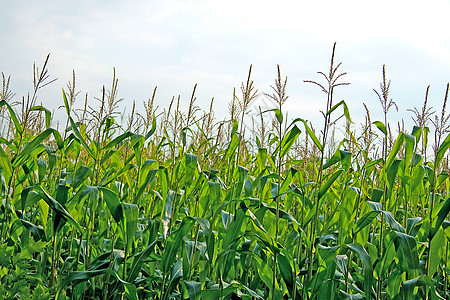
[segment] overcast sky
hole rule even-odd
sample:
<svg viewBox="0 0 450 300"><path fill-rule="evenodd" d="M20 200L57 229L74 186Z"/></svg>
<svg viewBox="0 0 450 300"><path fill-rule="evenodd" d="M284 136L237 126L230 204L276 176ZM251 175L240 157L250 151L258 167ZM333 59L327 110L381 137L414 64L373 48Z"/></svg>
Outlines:
<svg viewBox="0 0 450 300"><path fill-rule="evenodd" d="M398 105L399 112L392 111L392 120L403 118L411 125L411 113L406 110L422 106L427 85L431 85L429 102L435 109L440 111L447 82L450 81L450 37L448 21L450 6L449 1L267 1L143 1L101 1L97 0L61 1L38 1L2 0L0 7L0 71L11 76L11 88L16 94L16 101L32 89L32 66L34 61L39 67L50 52L49 75L59 80L41 90L38 101L55 112L56 116L64 116L64 109L57 109L62 103L61 90L71 78L73 69L76 73L78 90L89 94L89 100L101 96L102 84L109 88L114 66L119 80L119 96L126 100L122 103L129 108L134 99L140 105L152 95L153 88L157 86L156 106L167 107L172 97L180 95L184 106L188 103L193 86L197 83L197 105L208 111L211 98L215 98L215 111L219 118L225 118L234 87L239 88L241 82L246 80L249 67L253 63L253 80L259 91L269 93L276 75L276 65L280 65L283 76L288 75L287 91L290 98L285 107L292 118L299 117L311 120L318 126L320 122L320 111L325 108L325 96L316 86L302 82L306 79L322 80L316 71L327 71L333 43L337 42L336 61L342 62L341 71L349 73L343 78L352 84L336 91L336 101L345 99L355 120L360 122L364 114L363 101L369 107L374 119L381 119L381 108L373 88L378 89L382 74L382 66L386 63L387 77L392 80L391 96ZM269 105L262 97L252 105ZM77 105L82 106L83 96L79 96Z"/></svg>

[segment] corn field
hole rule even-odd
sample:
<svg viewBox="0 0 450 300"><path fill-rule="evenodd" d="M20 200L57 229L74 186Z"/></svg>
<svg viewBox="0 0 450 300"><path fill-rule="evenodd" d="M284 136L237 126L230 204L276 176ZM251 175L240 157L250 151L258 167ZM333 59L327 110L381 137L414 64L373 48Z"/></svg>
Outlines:
<svg viewBox="0 0 450 300"><path fill-rule="evenodd" d="M104 89L97 108L92 108L86 95L84 109L74 109L77 93L74 78L61 93L61 104L66 108L67 122L62 129L53 127L52 113L44 106L36 104L38 90L50 83L46 60L41 70L35 67L33 93L14 103L8 77L4 75L0 104L1 119L0 156L0 299L11 299L449 299L450 182L447 155L450 139L446 107L448 85L441 114L437 114L428 107L426 96L423 108L412 110L415 125L411 131L402 128L393 134L389 121L389 110L397 105L389 97L389 84L384 66L381 84L376 91L384 116L384 120L371 120L368 110L361 130L354 130L351 114L345 101L334 101L334 89L345 89L345 73L340 72L341 64L336 62L333 47L330 69L319 74L321 81L306 80L323 92L326 109L323 113L323 128L317 129L301 116L288 120L285 110L287 78L278 70L270 98L274 107L259 111L251 131L244 125L249 106L258 94L251 77L251 66L247 78L233 94L228 120L218 121L214 116L213 101L208 112L196 107L195 86L186 112L180 110L180 98L173 98L167 108L156 107L157 89L145 104L143 113L137 113L135 105L127 119L120 115L115 73L110 90ZM343 122L345 136L337 142L332 139L334 128Z"/></svg>

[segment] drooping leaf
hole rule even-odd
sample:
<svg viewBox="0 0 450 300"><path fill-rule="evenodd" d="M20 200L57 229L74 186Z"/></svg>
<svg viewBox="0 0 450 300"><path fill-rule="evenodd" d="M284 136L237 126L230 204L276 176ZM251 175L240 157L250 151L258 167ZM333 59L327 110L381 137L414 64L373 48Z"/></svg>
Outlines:
<svg viewBox="0 0 450 300"><path fill-rule="evenodd" d="M325 194L331 186L341 174L344 171L341 169L334 173L333 173L323 185L320 190L318 194L318 199L321 199Z"/></svg>
<svg viewBox="0 0 450 300"><path fill-rule="evenodd" d="M363 264L364 280L364 292L366 293L366 297L368 300L371 296L372 284L374 278L373 277L373 269L371 260L370 256L363 246L362 245L357 243L355 243L347 245L348 248L356 253L357 253Z"/></svg>
<svg viewBox="0 0 450 300"><path fill-rule="evenodd" d="M38 186L32 186L25 188L22 192L22 197L26 196L31 190L33 190L38 193L43 200L49 205L56 214L58 214L64 219L71 224L80 231L81 231L81 227L78 223L67 211L64 206L57 201L46 192L42 187Z"/></svg>

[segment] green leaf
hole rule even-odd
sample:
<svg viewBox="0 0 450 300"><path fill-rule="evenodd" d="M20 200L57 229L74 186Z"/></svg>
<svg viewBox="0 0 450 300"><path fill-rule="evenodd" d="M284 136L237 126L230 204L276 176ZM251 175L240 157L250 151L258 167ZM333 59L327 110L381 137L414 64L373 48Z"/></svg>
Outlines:
<svg viewBox="0 0 450 300"><path fill-rule="evenodd" d="M222 249L225 250L230 246L231 246L236 239L243 235L246 226L242 226L244 225L245 215L245 211L241 208L239 208L236 213L236 217L234 219L230 224L228 229L224 240L222 245Z"/></svg>
<svg viewBox="0 0 450 300"><path fill-rule="evenodd" d="M360 300L365 299L360 293L356 294L350 294L345 292L341 290L340 289L341 298L339 299L348 300Z"/></svg>
<svg viewBox="0 0 450 300"><path fill-rule="evenodd" d="M187 280L183 281L188 291L189 299L197 299L201 292L201 289L202 283L194 281L185 281Z"/></svg>
<svg viewBox="0 0 450 300"><path fill-rule="evenodd" d="M195 222L193 218L189 217L185 217L182 221L177 230L173 232L167 237L166 242L166 246L161 260L162 270L166 274L175 262L177 253L182 247L183 239L186 235L192 228Z"/></svg>
<svg viewBox="0 0 450 300"><path fill-rule="evenodd" d="M72 188L75 190L82 184L84 183L87 178L91 175L91 171L92 169L84 165L82 165L74 172L73 177L73 179L71 183Z"/></svg>
<svg viewBox="0 0 450 300"><path fill-rule="evenodd" d="M445 260L446 250L447 239L443 229L439 229L431 241L430 246L429 275L432 276L438 271L438 267L443 261L442 266L446 264Z"/></svg>
<svg viewBox="0 0 450 300"><path fill-rule="evenodd" d="M402 287L401 292L403 295L403 299L413 299L415 298L414 293L414 288L417 286L426 285L431 287L435 286L433 282L430 278L425 275L421 275L415 278L404 282Z"/></svg>
<svg viewBox="0 0 450 300"><path fill-rule="evenodd" d="M401 132L398 136L396 141L393 146L389 155L385 166L383 169L384 170L389 170L389 169L393 163L393 162L396 158L396 156L400 150L404 142L405 138L405 137L404 133Z"/></svg>
<svg viewBox="0 0 450 300"><path fill-rule="evenodd" d="M123 219L124 217L122 209L121 203L117 194L109 189L100 186L96 188L102 193L103 197L104 201L105 200L111 214L116 222L119 223L124 220Z"/></svg>
<svg viewBox="0 0 450 300"><path fill-rule="evenodd" d="M44 111L45 113L45 120L46 128L48 129L50 127L51 117L51 112L46 108L42 106L35 106L30 109L32 111Z"/></svg>
<svg viewBox="0 0 450 300"><path fill-rule="evenodd" d="M122 203L122 209L125 221L125 230L126 236L124 237L124 241L126 241L127 248L127 253L130 253L132 245L135 240L135 234L137 229L138 213L138 209L137 205L129 203Z"/></svg>
<svg viewBox="0 0 450 300"><path fill-rule="evenodd" d="M65 220L71 224L81 232L81 227L77 222L67 211L62 204L61 204L49 195L42 187L38 186L32 186L24 189L23 189L22 193L22 197L26 196L31 190L33 190L37 192L40 196L53 210L56 214L58 214Z"/></svg>
<svg viewBox="0 0 450 300"><path fill-rule="evenodd" d="M319 151L323 152L323 146L318 139L315 134L312 130L307 123L307 121L301 118L296 118L292 123L299 121L303 123L306 130L308 134L312 139L315 145L318 147Z"/></svg>
<svg viewBox="0 0 450 300"><path fill-rule="evenodd" d="M169 190L167 194L167 195L164 206L164 210L162 219L163 229L163 236L166 238L170 228L169 227L172 217L174 207L173 209L174 202L176 198L176 194L173 190Z"/></svg>
<svg viewBox="0 0 450 300"><path fill-rule="evenodd" d="M281 254L277 256L277 261L280 272L285 283L292 297L293 297L294 285L294 276L292 268L288 259L285 255Z"/></svg>
<svg viewBox="0 0 450 300"><path fill-rule="evenodd" d="M280 145L281 147L281 151L280 156L282 157L287 154L287 153L294 143L300 134L301 132L299 128L295 125L291 128L291 129L284 137Z"/></svg>
<svg viewBox="0 0 450 300"><path fill-rule="evenodd" d="M104 149L112 148L119 144L125 139L129 137L135 135L131 132L128 131L120 135L115 138L110 142L101 149Z"/></svg>
<svg viewBox="0 0 450 300"><path fill-rule="evenodd" d="M395 219L391 211L383 211L383 215L384 219L391 229L396 230L394 231L405 233L406 231L404 227L397 221Z"/></svg>
<svg viewBox="0 0 450 300"><path fill-rule="evenodd" d="M450 211L450 197L449 197L442 206L439 211L437 217L435 225L431 230L431 239L435 236L437 232L446 218Z"/></svg>
<svg viewBox="0 0 450 300"><path fill-rule="evenodd" d="M357 221L353 233L355 235L360 231L366 227L367 225L371 224L374 219L382 212L380 211L371 211L366 213Z"/></svg>
<svg viewBox="0 0 450 300"><path fill-rule="evenodd" d="M4 105L6 106L11 118L13 121L16 131L20 134L24 133L23 132L23 129L13 109L12 108L5 100L1 100L0 103L0 107L4 106Z"/></svg>
<svg viewBox="0 0 450 300"><path fill-rule="evenodd" d="M346 241L347 237L353 226L357 211L356 205L356 200L358 196L357 192L353 188L347 187L344 192L339 209L339 224L340 228L339 235L339 239L340 243L344 243Z"/></svg>
<svg viewBox="0 0 450 300"><path fill-rule="evenodd" d="M449 148L450 146L450 134L448 134L444 141L442 143L437 151L436 158L435 156L434 168L437 170L442 159Z"/></svg>
<svg viewBox="0 0 450 300"><path fill-rule="evenodd" d="M363 246L358 243L354 243L352 244L347 245L348 248L356 253L357 253L363 264L364 280L364 287L366 295L366 299L370 299L371 297L372 286L373 278L373 271L372 264L370 256Z"/></svg>
<svg viewBox="0 0 450 300"><path fill-rule="evenodd" d="M272 111L274 112L277 120L278 120L279 124L282 124L283 122L283 115L280 109L278 109L274 108L276 109L271 109L261 112L264 113Z"/></svg>
<svg viewBox="0 0 450 300"><path fill-rule="evenodd" d="M98 264L95 268L85 271L76 271L69 274L67 276L61 283L58 288L57 294L55 298L59 299L58 294L69 285L76 285L80 283L85 282L97 276L105 274L109 274L118 277L116 273L112 270L108 268L109 266L109 261L105 261L104 263Z"/></svg>
<svg viewBox="0 0 450 300"><path fill-rule="evenodd" d="M343 171L342 169L341 169L336 172L332 174L321 188L318 194L318 199L321 199L325 194L331 186L333 184Z"/></svg>
<svg viewBox="0 0 450 300"><path fill-rule="evenodd" d="M374 121L373 124L376 125L379 130L385 135L389 134L387 132L387 130L385 124L384 124L380 121Z"/></svg>
<svg viewBox="0 0 450 300"><path fill-rule="evenodd" d="M157 117L153 116L152 126L149 132L146 134L145 139L146 140L153 135L156 130L156 118Z"/></svg>
<svg viewBox="0 0 450 300"><path fill-rule="evenodd" d="M128 279L129 282L133 282L136 279L144 264L146 259L151 255L154 250L156 243L160 241L160 239L155 239L157 240L152 241L152 243L147 246L147 248L142 251L134 256L133 262L129 272Z"/></svg>
<svg viewBox="0 0 450 300"><path fill-rule="evenodd" d="M42 241L46 241L46 237L44 229L43 230L42 226L35 225L25 220L21 219L21 221L25 228L27 228L30 232L35 240L37 241L42 240Z"/></svg>
<svg viewBox="0 0 450 300"><path fill-rule="evenodd" d="M411 236L401 232L396 232L396 234L400 240L400 241L408 266L407 278L416 278L419 274L419 256L417 250L417 244L415 238Z"/></svg>
<svg viewBox="0 0 450 300"><path fill-rule="evenodd" d="M12 160L12 166L15 168L23 164L28 160L32 150L41 145L44 140L46 139L56 130L51 128L48 128L37 136L31 141L25 144L25 145L21 150L19 154Z"/></svg>
<svg viewBox="0 0 450 300"><path fill-rule="evenodd" d="M180 280L183 276L182 259L179 259L173 266L168 287L164 294L163 299L169 299L170 296L173 291L178 284Z"/></svg>
<svg viewBox="0 0 450 300"><path fill-rule="evenodd" d="M324 170L337 163L342 161L349 161L349 160L351 157L351 152L340 150L338 149L332 157L324 164L323 168ZM346 166L347 164L349 167L349 163L347 162Z"/></svg>
<svg viewBox="0 0 450 300"><path fill-rule="evenodd" d="M64 89L62 90L63 94L63 98L68 118L71 125L71 130L73 131L74 135L78 141L82 144L84 148L88 153L91 157L95 159L95 155L86 142L78 129L76 124L73 120L70 115L70 110L66 95Z"/></svg>
<svg viewBox="0 0 450 300"><path fill-rule="evenodd" d="M333 106L328 112L327 110L327 115L329 115L340 106L342 105L344 110L344 114L347 120L351 123L353 123L350 117L349 111L347 106L344 100L341 101Z"/></svg>
<svg viewBox="0 0 450 300"><path fill-rule="evenodd" d="M186 153L185 156L185 171L186 169L185 178L185 182L186 188L191 186L192 183L195 175L195 171L198 169L197 155Z"/></svg>
<svg viewBox="0 0 450 300"><path fill-rule="evenodd" d="M230 284L226 282L223 282L223 289L220 288L219 284L212 285L209 289L202 290L201 295L201 299L208 300L216 300L229 295L234 292L241 296L239 289L243 289L252 297L259 299L263 299L261 296L246 286L240 283L234 281Z"/></svg>
<svg viewBox="0 0 450 300"><path fill-rule="evenodd" d="M259 257L257 256L253 256L252 262L253 262L255 268L258 273L258 274L264 283L269 289L271 294L275 292L273 289L273 271L272 267ZM278 283L275 277L275 290L279 289Z"/></svg>

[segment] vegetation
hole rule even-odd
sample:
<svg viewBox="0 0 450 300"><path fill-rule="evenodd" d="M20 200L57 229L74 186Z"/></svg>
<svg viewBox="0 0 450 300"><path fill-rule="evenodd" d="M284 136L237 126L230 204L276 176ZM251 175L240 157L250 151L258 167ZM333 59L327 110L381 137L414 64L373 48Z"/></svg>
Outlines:
<svg viewBox="0 0 450 300"><path fill-rule="evenodd" d="M18 103L13 101L8 78L4 74L0 105L1 114L0 159L0 298L9 299L322 299L448 299L450 206L447 150L450 146L448 116L446 112L448 84L441 113L437 115L428 106L428 88L423 108L413 110L415 125L410 132L402 128L393 135L387 113L396 104L389 96L390 83L384 67L378 95L385 120L371 121L368 109L360 134L355 129L345 101L335 102L334 91L346 85L333 48L330 69L319 73L325 81L308 81L324 91L326 106L322 131L318 132L305 118L288 119L284 110L287 80L278 67L272 95L273 108L260 113L250 132L244 125L249 106L258 94L251 77L251 69L239 92L233 92L229 121L216 121L212 101L208 113L197 108L194 88L187 113L180 110L180 98L173 98L168 108L161 109L155 105L156 89L141 115L133 109L127 119L120 119L115 73L110 91L104 88L98 109L90 106L86 95L84 109L73 110L78 93L75 86L75 75L62 94L68 122L63 130L52 129L52 114L47 108L36 104L38 90L50 82L47 70L48 56L42 69L34 68L34 91ZM336 143L333 132L344 119L344 138Z"/></svg>

